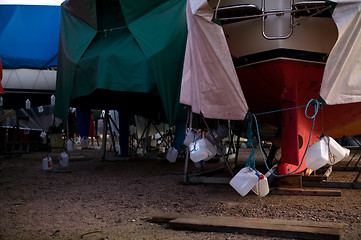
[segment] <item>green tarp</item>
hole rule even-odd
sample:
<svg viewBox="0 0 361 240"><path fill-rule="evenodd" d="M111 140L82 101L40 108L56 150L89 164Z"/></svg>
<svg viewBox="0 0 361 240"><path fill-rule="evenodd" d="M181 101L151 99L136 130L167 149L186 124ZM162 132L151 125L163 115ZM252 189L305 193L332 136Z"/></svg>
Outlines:
<svg viewBox="0 0 361 240"><path fill-rule="evenodd" d="M69 0L62 3L60 36L56 93L56 115L66 121L69 107L72 101L85 96L93 94L98 90L108 90L116 93L120 96L126 92L131 98L133 92L136 98L144 98L140 102L147 102L149 96L156 96L160 97L164 112L170 126L186 116L184 108L179 102L179 98L187 31L185 10L186 0L135 0L131 1L121 0ZM105 103L104 109L118 101L116 98L98 99ZM132 99L127 102L119 102L119 105L129 104ZM83 106L94 107L84 101Z"/></svg>

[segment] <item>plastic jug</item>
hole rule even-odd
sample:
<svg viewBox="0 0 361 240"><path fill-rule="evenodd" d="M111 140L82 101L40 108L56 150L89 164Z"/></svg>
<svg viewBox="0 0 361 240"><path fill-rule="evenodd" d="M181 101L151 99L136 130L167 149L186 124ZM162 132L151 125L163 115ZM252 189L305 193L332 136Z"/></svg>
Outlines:
<svg viewBox="0 0 361 240"><path fill-rule="evenodd" d="M322 138L313 144L308 147L305 157L305 163L307 167L315 171L328 163L328 148L324 138Z"/></svg>
<svg viewBox="0 0 361 240"><path fill-rule="evenodd" d="M229 130L226 126L222 125L219 125L219 127L217 129L218 140L221 140L227 137L229 132Z"/></svg>
<svg viewBox="0 0 361 240"><path fill-rule="evenodd" d="M191 143L196 141L200 139L201 137L201 132L200 134L197 130L191 129L190 129L187 134L183 143L185 144L183 145L189 146Z"/></svg>
<svg viewBox="0 0 361 240"><path fill-rule="evenodd" d="M259 175L259 180L256 185L252 188L252 190L255 194L261 196L259 197L263 197L266 196L269 192L269 186L267 177L264 177L266 176L259 172L258 171Z"/></svg>
<svg viewBox="0 0 361 240"><path fill-rule="evenodd" d="M63 167L68 167L69 163L69 157L66 152L62 152L60 156L60 166Z"/></svg>
<svg viewBox="0 0 361 240"><path fill-rule="evenodd" d="M216 149L207 139L203 138L189 145L190 157L193 162L198 162L204 160L208 160L215 156L217 152Z"/></svg>
<svg viewBox="0 0 361 240"><path fill-rule="evenodd" d="M326 145L329 149L328 154L329 154L328 163L331 165L335 164L340 161L344 158L350 155L350 150L339 145L332 137L326 136L322 138L325 141Z"/></svg>
<svg viewBox="0 0 361 240"><path fill-rule="evenodd" d="M46 156L48 157L44 157L42 161L42 169L45 170L51 170L53 166L52 159L53 158Z"/></svg>
<svg viewBox="0 0 361 240"><path fill-rule="evenodd" d="M204 137L208 140L213 144L215 145L219 143L218 142L220 139L219 134L218 136L217 130L213 129L212 129L206 133ZM214 139L212 136L213 133Z"/></svg>
<svg viewBox="0 0 361 240"><path fill-rule="evenodd" d="M25 102L25 107L26 109L30 109L31 107L31 103L29 99L28 98Z"/></svg>
<svg viewBox="0 0 361 240"><path fill-rule="evenodd" d="M74 151L74 142L70 139L69 138L66 144L67 151Z"/></svg>
<svg viewBox="0 0 361 240"><path fill-rule="evenodd" d="M168 150L167 153L166 158L168 161L174 163L172 162L176 162L178 154L177 148L176 150L175 148L171 146Z"/></svg>
<svg viewBox="0 0 361 240"><path fill-rule="evenodd" d="M259 175L256 171L249 167L244 167L246 168L243 168L231 179L230 184L240 195L244 196L257 184L259 179L258 175Z"/></svg>

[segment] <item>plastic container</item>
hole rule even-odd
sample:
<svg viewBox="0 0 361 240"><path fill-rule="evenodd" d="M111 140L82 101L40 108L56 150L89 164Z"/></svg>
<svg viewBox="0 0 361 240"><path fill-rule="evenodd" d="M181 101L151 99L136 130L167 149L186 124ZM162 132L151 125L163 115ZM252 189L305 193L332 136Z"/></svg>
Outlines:
<svg viewBox="0 0 361 240"><path fill-rule="evenodd" d="M197 130L191 129L190 129L187 134L183 143L184 143L184 145L188 146L192 143L200 139L201 137L201 132L200 134Z"/></svg>
<svg viewBox="0 0 361 240"><path fill-rule="evenodd" d="M41 113L45 110L44 109L43 106L38 106L38 112Z"/></svg>
<svg viewBox="0 0 361 240"><path fill-rule="evenodd" d="M190 157L193 162L198 162L204 160L208 160L215 156L217 152L216 148L206 139L204 138L201 139L189 145Z"/></svg>
<svg viewBox="0 0 361 240"><path fill-rule="evenodd" d="M67 139L69 140L66 142L66 147L67 151L74 151L74 143L71 139Z"/></svg>
<svg viewBox="0 0 361 240"><path fill-rule="evenodd" d="M166 158L168 161L173 163L176 162L178 154L177 148L176 150L175 148L171 146L168 150L167 153Z"/></svg>
<svg viewBox="0 0 361 240"><path fill-rule="evenodd" d="M51 105L55 105L55 96L53 95L50 97L51 101Z"/></svg>
<svg viewBox="0 0 361 240"><path fill-rule="evenodd" d="M31 107L31 103L29 99L28 98L25 102L25 107L26 109L30 109Z"/></svg>
<svg viewBox="0 0 361 240"><path fill-rule="evenodd" d="M67 153L66 152L62 152L60 156L60 166L63 167L68 167L69 165L69 157Z"/></svg>
<svg viewBox="0 0 361 240"><path fill-rule="evenodd" d="M328 164L333 165L340 161L344 158L350 155L350 150L339 145L332 137L326 136L322 138L325 141L326 145L329 149L328 153L329 155L328 160Z"/></svg>
<svg viewBox="0 0 361 240"><path fill-rule="evenodd" d="M324 138L322 138L313 144L308 147L305 157L305 163L307 167L315 171L328 163L328 148Z"/></svg>
<svg viewBox="0 0 361 240"><path fill-rule="evenodd" d="M229 130L226 126L222 125L219 125L218 129L217 127L217 131L218 139L216 140L221 140L227 137L229 132Z"/></svg>
<svg viewBox="0 0 361 240"><path fill-rule="evenodd" d="M262 197L266 196L269 192L269 186L267 177L264 177L266 176L259 172L257 173L261 174L259 176L259 180L256 185L252 188L252 190L255 194L260 196L261 197Z"/></svg>
<svg viewBox="0 0 361 240"><path fill-rule="evenodd" d="M45 170L51 170L53 166L52 159L53 158L46 156L48 157L44 157L42 161L42 169Z"/></svg>
<svg viewBox="0 0 361 240"><path fill-rule="evenodd" d="M258 175L259 175L256 171L249 167L244 167L246 168L243 168L231 179L230 184L239 194L243 196L247 195L250 190L257 184L259 179Z"/></svg>
<svg viewBox="0 0 361 240"><path fill-rule="evenodd" d="M215 145L219 143L217 142L221 139L219 139L219 134L218 136L217 130L213 129L212 129L206 133L204 137L211 142L211 143ZM213 133L214 139L212 136ZM212 135L211 133L212 131Z"/></svg>

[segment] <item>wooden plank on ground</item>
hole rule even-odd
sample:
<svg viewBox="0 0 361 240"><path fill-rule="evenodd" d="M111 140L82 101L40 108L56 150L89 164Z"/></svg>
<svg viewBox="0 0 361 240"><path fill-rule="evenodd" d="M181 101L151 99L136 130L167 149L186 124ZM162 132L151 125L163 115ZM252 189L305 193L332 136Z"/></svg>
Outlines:
<svg viewBox="0 0 361 240"><path fill-rule="evenodd" d="M297 239L341 239L342 231L344 225L339 223L317 222L274 219L244 218L236 217L189 217L185 218L179 218L169 221L169 227L174 229L200 231L223 232L229 232L253 235L259 235L267 237L281 237Z"/></svg>
<svg viewBox="0 0 361 240"><path fill-rule="evenodd" d="M275 189L271 189L271 194L282 195L296 195L315 196L341 196L341 190L337 190L317 189L313 189L295 188L273 188Z"/></svg>
<svg viewBox="0 0 361 240"><path fill-rule="evenodd" d="M278 186L280 187L291 188L302 188L302 176L300 175L290 175L288 176L279 178L278 182Z"/></svg>

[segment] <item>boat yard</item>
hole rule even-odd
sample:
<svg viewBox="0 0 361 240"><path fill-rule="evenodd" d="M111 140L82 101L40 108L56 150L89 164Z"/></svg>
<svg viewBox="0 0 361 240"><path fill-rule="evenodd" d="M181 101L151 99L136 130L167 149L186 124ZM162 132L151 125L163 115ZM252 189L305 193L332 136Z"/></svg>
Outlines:
<svg viewBox="0 0 361 240"><path fill-rule="evenodd" d="M0 32L0 112L0 239L291 239L361 239L360 215L361 162L361 65L360 61L361 43L360 22L361 0L308 1L294 0L182 0L129 1L46 0L35 4L20 0L16 3L0 0L0 15L5 23Z"/></svg>

